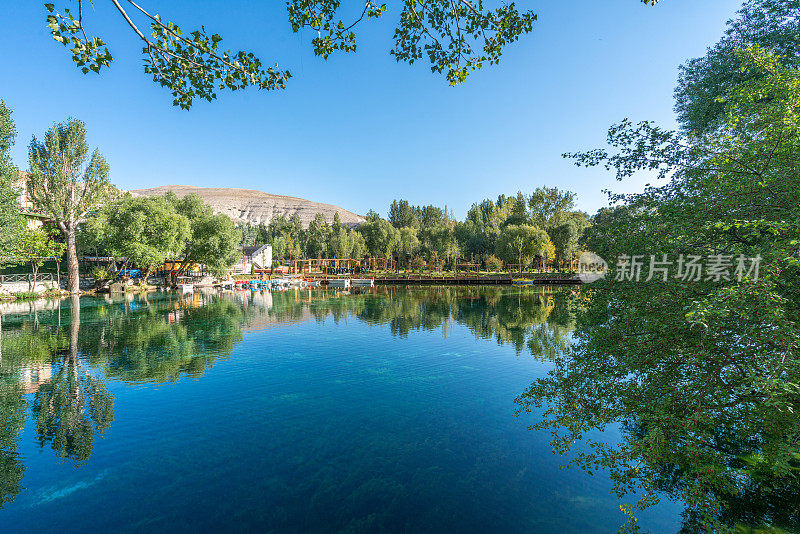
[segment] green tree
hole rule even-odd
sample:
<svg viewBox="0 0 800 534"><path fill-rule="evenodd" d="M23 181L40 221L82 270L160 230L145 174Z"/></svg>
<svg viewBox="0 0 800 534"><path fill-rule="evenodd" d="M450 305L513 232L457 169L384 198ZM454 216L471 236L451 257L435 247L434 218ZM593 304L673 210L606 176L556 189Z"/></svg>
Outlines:
<svg viewBox="0 0 800 534"><path fill-rule="evenodd" d="M267 226L266 232L269 237L269 240L273 240L278 238L285 232L291 232L291 226L288 220L285 216L281 215L282 216L275 217L270 220Z"/></svg>
<svg viewBox="0 0 800 534"><path fill-rule="evenodd" d="M544 230L530 225L510 225L503 229L497 241L497 255L506 262L519 264L520 271L523 265L528 263L535 256L546 256L548 249L551 244L549 237Z"/></svg>
<svg viewBox="0 0 800 534"><path fill-rule="evenodd" d="M424 227L421 233L421 242L429 254L437 256L441 260L451 263L459 256L460 250L452 224L439 223L431 227Z"/></svg>
<svg viewBox="0 0 800 534"><path fill-rule="evenodd" d="M454 227L454 233L460 249L466 254L482 257L495 249L491 245L490 237L476 223L468 219L463 222L456 223Z"/></svg>
<svg viewBox="0 0 800 534"><path fill-rule="evenodd" d="M391 223L378 217L376 213L372 212L367 215L367 222L361 224L358 228L359 233L363 236L367 252L374 257L390 257L398 248L400 244L400 233Z"/></svg>
<svg viewBox="0 0 800 534"><path fill-rule="evenodd" d="M399 229L399 242L398 251L405 257L413 256L420 250L420 242L417 235L417 230L413 227L406 226Z"/></svg>
<svg viewBox="0 0 800 534"><path fill-rule="evenodd" d="M287 250L287 244L286 240L282 235L272 240L273 254L273 259L285 259L287 256L286 252Z"/></svg>
<svg viewBox="0 0 800 534"><path fill-rule="evenodd" d="M296 260L300 259L302 252L301 246L299 242L294 238L290 232L285 232L282 237L285 244L284 247L286 257Z"/></svg>
<svg viewBox="0 0 800 534"><path fill-rule="evenodd" d="M325 258L328 254L328 247L331 233L331 229L328 224L325 215L321 213L317 213L314 218L310 223L306 233L306 253L308 258Z"/></svg>
<svg viewBox="0 0 800 534"><path fill-rule="evenodd" d="M144 70L154 81L172 92L174 105L188 110L196 98L212 101L220 90L236 90L251 87L266 90L283 89L292 74L287 70L263 66L272 63L260 59L250 51L220 50L221 35L206 33L205 26L189 31L130 0L110 0L117 13L143 46ZM432 72L443 73L451 85L462 83L473 70L499 62L504 48L531 31L536 15L529 11L519 11L514 3L486 9L482 4L460 0L451 4L442 2L402 3L391 52L397 60L413 63L427 56ZM388 7L366 0L360 17L353 22L341 14L339 1L318 1L292 0L287 4L289 25L294 33L309 28L314 36L311 42L315 54L326 59L335 52L355 52L356 46L355 27L371 19L378 19ZM77 13L45 3L47 25L54 39L70 50L74 62L84 73L97 72L109 67L113 59L107 43L91 32L92 23L84 18L83 1L77 0Z"/></svg>
<svg viewBox="0 0 800 534"><path fill-rule="evenodd" d="M734 55L736 50L756 45L781 56L785 67L800 68L800 3L795 0L747 0L737 13L737 17L729 21L724 37L702 57L691 59L681 66L678 85L675 91L675 109L680 124L687 131L700 134L708 132L724 124L726 106L725 97L729 91L741 84L762 77L759 68L743 67Z"/></svg>
<svg viewBox="0 0 800 534"><path fill-rule="evenodd" d="M580 241L584 231L588 225L588 221L582 215L579 217L570 217L563 222L551 228L549 234L555 250L555 257L560 261L565 261L572 260L580 249Z"/></svg>
<svg viewBox="0 0 800 534"><path fill-rule="evenodd" d="M447 215L443 209L432 205L427 205L417 209L420 228L429 228L444 223L447 219Z"/></svg>
<svg viewBox="0 0 800 534"><path fill-rule="evenodd" d="M615 197L623 206L597 215L586 244L614 265L615 260L648 253L657 262L669 253L676 264L670 274L634 281L620 266L590 287L589 307L579 318L575 350L557 360L551 375L536 382L519 400L522 409L546 406L542 421L534 427L554 430L554 449L566 453L574 444L590 442L573 461L587 469L608 468L618 493L638 492L642 499L626 510L630 514L657 501L659 492L667 491L686 502L687 529L698 527L710 531L745 530L766 527L796 531L800 523L797 506L765 506L761 504L791 502L800 492L800 457L797 446L800 424L799 377L800 373L800 206L797 201L800 182L796 169L800 161L800 136L795 125L800 118L800 72L782 65L778 57L758 47L735 51L742 68L757 74L727 91L722 123L711 134L700 136L663 130L650 123L634 125L627 121L609 130L610 149L575 155L580 164L610 166L621 179L654 168L670 180L662 187L649 187L642 194ZM586 432L620 424L624 431L620 442L609 443ZM706 258L697 277L686 268L691 256Z"/></svg>
<svg viewBox="0 0 800 534"><path fill-rule="evenodd" d="M406 200L394 200L390 206L388 219L396 228L400 229L406 227L419 228L420 223L419 218L419 211Z"/></svg>
<svg viewBox="0 0 800 534"><path fill-rule="evenodd" d="M60 261L66 247L64 243L60 242L55 239L57 231L47 228L26 228L20 237L16 254L20 260L30 264L33 276L30 282L30 290L33 291L38 272L45 261L50 260Z"/></svg>
<svg viewBox="0 0 800 534"><path fill-rule="evenodd" d="M363 235L359 232L355 230L350 230L349 232L351 249L350 256L357 259L363 258L367 252L367 248L365 240Z"/></svg>
<svg viewBox="0 0 800 534"><path fill-rule="evenodd" d="M528 205L530 209L530 218L531 224L540 228L548 229L561 223L570 211L574 209L576 196L574 192L560 190L556 187L550 188L545 186L537 188L528 199Z"/></svg>
<svg viewBox="0 0 800 534"><path fill-rule="evenodd" d="M34 137L29 146L29 161L31 172L29 183L29 193L38 211L55 221L65 240L68 276L68 291L73 294L80 292L78 259L76 240L79 226L89 214L99 209L108 199L113 189L108 179L109 167L102 155L96 150L89 156L84 122L70 118L66 122L53 125L46 133L41 142Z"/></svg>
<svg viewBox="0 0 800 534"><path fill-rule="evenodd" d="M115 256L126 258L144 271L145 282L153 270L169 259L182 258L184 250L192 235L189 219L177 212L176 204L163 197L134 197L127 195L122 199L109 206L107 219L110 243Z"/></svg>
<svg viewBox="0 0 800 534"><path fill-rule="evenodd" d="M516 197L512 197L509 202L510 208L508 215L502 223L501 228L511 225L521 226L522 225L528 225L530 222L530 217L527 210L527 202L523 194L519 192Z"/></svg>
<svg viewBox="0 0 800 534"><path fill-rule="evenodd" d="M219 276L223 275L241 258L238 246L241 240L241 236L231 219L222 214L214 214L212 208L203 202L198 195L188 195L179 199L173 194L168 194L164 197L174 205L178 214L188 219L190 227L190 237L184 249L183 260L177 274L183 274L192 264L202 264L211 272Z"/></svg>
<svg viewBox="0 0 800 534"><path fill-rule="evenodd" d="M10 152L16 137L16 129L12 117L12 110L0 99L0 266L6 263L14 263L19 241L26 231L25 224L18 200L20 193L17 188L20 177L19 171L12 162Z"/></svg>

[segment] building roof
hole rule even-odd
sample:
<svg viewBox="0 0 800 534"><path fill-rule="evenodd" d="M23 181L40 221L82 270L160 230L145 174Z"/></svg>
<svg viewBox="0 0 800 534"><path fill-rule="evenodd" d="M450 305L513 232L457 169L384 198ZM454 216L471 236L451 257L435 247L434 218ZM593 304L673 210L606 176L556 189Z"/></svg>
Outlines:
<svg viewBox="0 0 800 534"><path fill-rule="evenodd" d="M243 247L243 253L248 256L252 256L257 255L262 252L264 248L273 246L270 244L258 244L256 245L249 245Z"/></svg>

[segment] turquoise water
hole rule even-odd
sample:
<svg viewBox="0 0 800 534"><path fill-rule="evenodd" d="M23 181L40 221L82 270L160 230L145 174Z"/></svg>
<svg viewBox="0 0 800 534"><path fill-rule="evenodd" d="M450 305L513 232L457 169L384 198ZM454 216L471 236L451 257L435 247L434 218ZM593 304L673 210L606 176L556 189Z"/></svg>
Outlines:
<svg viewBox="0 0 800 534"><path fill-rule="evenodd" d="M551 452L548 434L526 430L536 414L516 416L514 400L536 377L548 372L550 356L569 345L570 292L545 289L483 288L426 288L365 291L351 294L312 290L265 293L198 294L185 298L169 293L129 299L83 298L77 310L70 301L38 304L36 309L3 309L0 377L0 528L1 532L148 531L365 532L614 532L625 520L616 497L606 476L559 468L566 461ZM640 524L650 532L677 532L681 507L665 502L641 515Z"/></svg>

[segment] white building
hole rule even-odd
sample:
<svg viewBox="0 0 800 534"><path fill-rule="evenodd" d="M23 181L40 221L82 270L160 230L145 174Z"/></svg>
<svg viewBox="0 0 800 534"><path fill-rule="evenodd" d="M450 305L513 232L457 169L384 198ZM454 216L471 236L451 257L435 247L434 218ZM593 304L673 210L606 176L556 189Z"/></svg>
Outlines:
<svg viewBox="0 0 800 534"><path fill-rule="evenodd" d="M266 244L259 244L261 245L247 246L243 247L243 256L241 262L234 266L234 272L249 274L252 270L261 271L272 268L272 245Z"/></svg>

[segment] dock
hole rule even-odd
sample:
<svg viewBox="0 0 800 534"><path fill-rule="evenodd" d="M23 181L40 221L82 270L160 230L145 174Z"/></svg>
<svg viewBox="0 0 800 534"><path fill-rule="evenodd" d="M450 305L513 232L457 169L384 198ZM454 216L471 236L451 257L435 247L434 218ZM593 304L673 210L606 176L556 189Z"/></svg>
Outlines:
<svg viewBox="0 0 800 534"><path fill-rule="evenodd" d="M512 285L512 279L523 278L531 279L533 285L581 285L581 281L576 275L557 273L523 273L519 275L497 275L493 276L459 275L452 276L418 275L411 274L405 275L374 276L375 285Z"/></svg>

